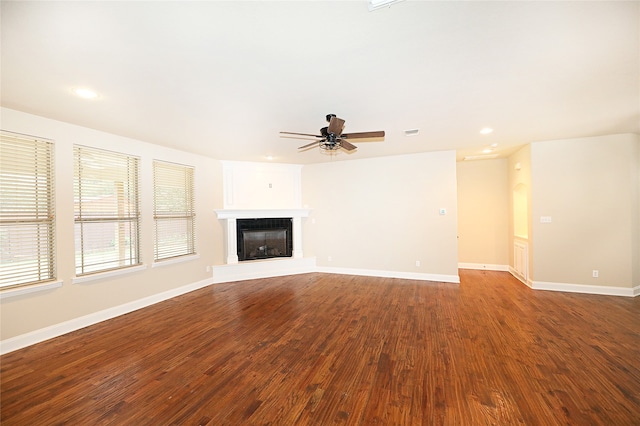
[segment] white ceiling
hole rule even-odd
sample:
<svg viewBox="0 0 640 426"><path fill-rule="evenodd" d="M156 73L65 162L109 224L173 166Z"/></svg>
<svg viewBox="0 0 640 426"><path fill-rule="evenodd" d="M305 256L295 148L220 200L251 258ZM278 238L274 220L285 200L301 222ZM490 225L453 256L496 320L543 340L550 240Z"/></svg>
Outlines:
<svg viewBox="0 0 640 426"><path fill-rule="evenodd" d="M1 1L1 106L221 159L263 162L271 154L273 161L305 164L333 160L314 149L299 153L296 148L310 141L279 137L279 131L317 133L329 112L346 120L345 132L386 130L384 142L358 142L356 152L336 155L334 160L455 149L459 156L476 154L494 142L502 155L528 142L618 133L640 133L640 2L560 2L406 1L370 13L365 0L350 1L56 2ZM82 100L71 93L74 87L89 87L101 94L99 100ZM419 127L419 136L406 137L402 131ZM478 131L487 126L496 130L485 137Z"/></svg>

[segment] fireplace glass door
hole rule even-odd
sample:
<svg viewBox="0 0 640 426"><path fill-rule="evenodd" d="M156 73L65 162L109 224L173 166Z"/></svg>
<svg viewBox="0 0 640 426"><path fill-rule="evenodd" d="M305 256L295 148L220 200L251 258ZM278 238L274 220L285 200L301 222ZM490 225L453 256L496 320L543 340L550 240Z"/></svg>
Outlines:
<svg viewBox="0 0 640 426"><path fill-rule="evenodd" d="M290 218L280 218L278 219L254 219L238 220L237 227L238 247L238 261L292 256L292 227Z"/></svg>

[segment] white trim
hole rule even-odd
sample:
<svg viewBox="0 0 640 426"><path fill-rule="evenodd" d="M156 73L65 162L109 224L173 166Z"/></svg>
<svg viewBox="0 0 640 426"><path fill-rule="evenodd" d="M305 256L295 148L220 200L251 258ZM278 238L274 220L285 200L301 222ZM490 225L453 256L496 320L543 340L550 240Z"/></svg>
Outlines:
<svg viewBox="0 0 640 426"><path fill-rule="evenodd" d="M185 255L181 256L167 259L156 260L151 264L151 268L161 267L164 266L179 263L195 260L199 259L201 255L197 254Z"/></svg>
<svg viewBox="0 0 640 426"><path fill-rule="evenodd" d="M530 280L526 280L517 273L515 269L511 266L508 266L508 271L512 276L520 281L524 284L531 288L532 288L533 282Z"/></svg>
<svg viewBox="0 0 640 426"><path fill-rule="evenodd" d="M633 297L640 295L640 286L633 288L620 287L598 286L578 284L560 283L533 281L531 287L535 290L541 290L565 292L603 295Z"/></svg>
<svg viewBox="0 0 640 426"><path fill-rule="evenodd" d="M330 267L318 267L316 272L327 273L366 276L390 278L396 278L414 280L418 280L453 283L460 284L460 279L458 275L431 274L395 271L372 270L368 269L340 268Z"/></svg>
<svg viewBox="0 0 640 426"><path fill-rule="evenodd" d="M207 286L212 284L211 277L207 279L153 295L117 306L76 318L57 324L4 340L0 341L0 355L4 354L38 343L42 342L85 327L126 314L181 295Z"/></svg>
<svg viewBox="0 0 640 426"><path fill-rule="evenodd" d="M236 264L232 264L213 266L213 283L219 283L230 282L261 278L316 272L316 257L309 257L307 258L288 258L248 261L244 261Z"/></svg>
<svg viewBox="0 0 640 426"><path fill-rule="evenodd" d="M459 263L458 266L459 269L483 270L484 270L509 272L509 265L492 264L470 263Z"/></svg>
<svg viewBox="0 0 640 426"><path fill-rule="evenodd" d="M26 294L40 292L61 287L63 285L63 281L59 280L19 287L6 289L0 291L0 300L2 300Z"/></svg>
<svg viewBox="0 0 640 426"><path fill-rule="evenodd" d="M77 284L109 278L120 275L123 275L140 271L148 268L143 264L130 267L103 272L99 272L95 273L72 278L72 284Z"/></svg>

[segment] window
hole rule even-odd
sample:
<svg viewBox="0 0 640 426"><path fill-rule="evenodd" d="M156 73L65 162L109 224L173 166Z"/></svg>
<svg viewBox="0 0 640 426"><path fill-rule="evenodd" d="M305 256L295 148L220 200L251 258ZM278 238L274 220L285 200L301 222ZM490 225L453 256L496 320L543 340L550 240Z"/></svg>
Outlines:
<svg viewBox="0 0 640 426"><path fill-rule="evenodd" d="M128 267L140 264L139 231L140 226L138 181L139 159L129 155L76 145L74 149L74 200L75 222L75 254L76 276L109 270Z"/></svg>
<svg viewBox="0 0 640 426"><path fill-rule="evenodd" d="M194 171L193 167L157 161L154 161L153 167L154 187L154 218L155 226L154 257L155 261L187 255L195 254L195 221L194 198Z"/></svg>
<svg viewBox="0 0 640 426"><path fill-rule="evenodd" d="M53 142L28 136L2 131L0 137L0 288L5 288L38 283L55 279L54 214L53 149Z"/></svg>

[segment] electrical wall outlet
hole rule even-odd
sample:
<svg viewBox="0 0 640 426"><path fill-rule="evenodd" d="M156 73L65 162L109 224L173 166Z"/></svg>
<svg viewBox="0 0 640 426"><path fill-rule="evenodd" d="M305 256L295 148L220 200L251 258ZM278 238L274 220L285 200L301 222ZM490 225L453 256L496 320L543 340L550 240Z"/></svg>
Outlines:
<svg viewBox="0 0 640 426"><path fill-rule="evenodd" d="M420 267L421 263L419 260L416 260L415 262L415 266L418 267Z"/></svg>
<svg viewBox="0 0 640 426"><path fill-rule="evenodd" d="M211 266L207 265L206 268L206 272L211 272Z"/></svg>
<svg viewBox="0 0 640 426"><path fill-rule="evenodd" d="M599 276L599 271L597 270L593 270L592 273L592 277L594 278L598 278Z"/></svg>
<svg viewBox="0 0 640 426"><path fill-rule="evenodd" d="M328 256L328 261L331 262L332 260L332 256Z"/></svg>

